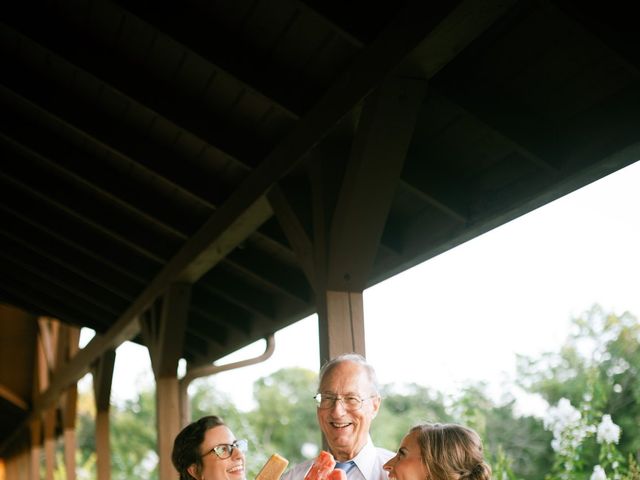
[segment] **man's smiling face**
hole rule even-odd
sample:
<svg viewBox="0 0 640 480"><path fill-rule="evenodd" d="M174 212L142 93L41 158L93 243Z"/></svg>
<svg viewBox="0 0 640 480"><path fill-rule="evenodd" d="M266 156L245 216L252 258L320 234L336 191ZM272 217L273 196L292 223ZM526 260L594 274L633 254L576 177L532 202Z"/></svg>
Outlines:
<svg viewBox="0 0 640 480"><path fill-rule="evenodd" d="M337 396L341 398L347 396L357 396L364 400L361 408L350 411L345 409L343 402L337 400L331 408L318 408L317 415L319 425L326 438L330 451L339 462L349 460L356 456L368 440L370 426L378 411L380 404L380 398L376 393L363 366L350 361L345 361L337 364L325 373L319 388L319 393Z"/></svg>

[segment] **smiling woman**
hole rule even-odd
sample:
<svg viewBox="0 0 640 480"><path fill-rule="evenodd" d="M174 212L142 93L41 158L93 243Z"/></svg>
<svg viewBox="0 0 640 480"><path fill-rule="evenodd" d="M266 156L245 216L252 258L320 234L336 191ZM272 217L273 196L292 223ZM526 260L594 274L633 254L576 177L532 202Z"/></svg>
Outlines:
<svg viewBox="0 0 640 480"><path fill-rule="evenodd" d="M172 461L182 480L245 480L245 453L247 449L247 440L236 440L234 435L218 416L206 416L190 424L181 431L175 439L172 454Z"/></svg>
<svg viewBox="0 0 640 480"><path fill-rule="evenodd" d="M389 480L490 480L492 471L484 459L481 439L475 431L465 426L453 424L427 423L413 427L403 439L397 454L385 464L384 468L389 474Z"/></svg>

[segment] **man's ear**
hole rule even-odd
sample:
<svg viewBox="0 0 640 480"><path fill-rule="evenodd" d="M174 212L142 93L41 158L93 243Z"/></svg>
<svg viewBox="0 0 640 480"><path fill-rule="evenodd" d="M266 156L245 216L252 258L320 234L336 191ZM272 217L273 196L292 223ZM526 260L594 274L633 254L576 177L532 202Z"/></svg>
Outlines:
<svg viewBox="0 0 640 480"><path fill-rule="evenodd" d="M200 473L199 469L196 464L193 464L187 468L188 473L196 480L198 480L199 479Z"/></svg>
<svg viewBox="0 0 640 480"><path fill-rule="evenodd" d="M381 397L378 395L372 399L373 415L374 419L377 414L379 410L381 403Z"/></svg>

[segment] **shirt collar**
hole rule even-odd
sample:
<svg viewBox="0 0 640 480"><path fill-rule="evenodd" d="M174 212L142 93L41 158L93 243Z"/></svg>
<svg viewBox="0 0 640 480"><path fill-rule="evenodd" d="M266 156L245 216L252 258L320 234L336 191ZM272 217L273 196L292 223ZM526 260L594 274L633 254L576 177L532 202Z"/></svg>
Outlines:
<svg viewBox="0 0 640 480"><path fill-rule="evenodd" d="M371 478L372 471L375 465L376 454L376 450L373 444L371 437L369 436L365 445L352 460L356 465L365 478Z"/></svg>

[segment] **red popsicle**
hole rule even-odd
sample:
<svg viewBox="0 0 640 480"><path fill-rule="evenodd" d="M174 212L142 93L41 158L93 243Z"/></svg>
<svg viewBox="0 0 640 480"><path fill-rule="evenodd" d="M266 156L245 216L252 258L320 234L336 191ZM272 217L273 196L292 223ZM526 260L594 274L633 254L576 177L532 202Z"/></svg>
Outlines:
<svg viewBox="0 0 640 480"><path fill-rule="evenodd" d="M322 450L305 476L304 480L328 480L330 474L334 469L336 462L332 455L329 452Z"/></svg>

